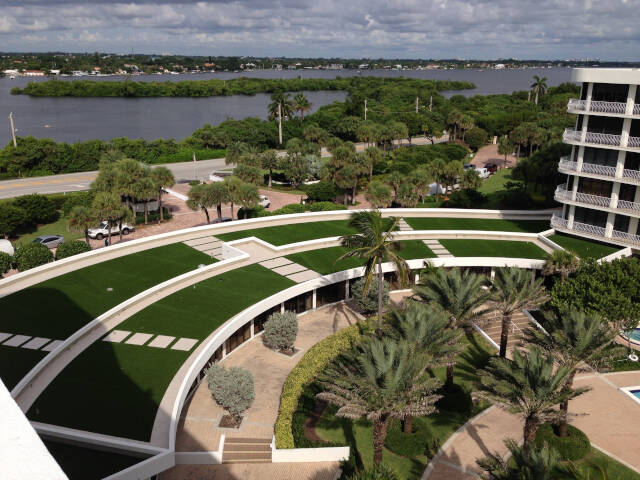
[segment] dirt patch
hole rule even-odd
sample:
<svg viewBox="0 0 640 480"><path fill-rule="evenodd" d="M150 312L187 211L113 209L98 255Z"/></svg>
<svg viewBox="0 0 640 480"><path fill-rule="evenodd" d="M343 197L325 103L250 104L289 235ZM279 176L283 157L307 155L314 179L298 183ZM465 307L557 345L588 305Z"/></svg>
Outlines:
<svg viewBox="0 0 640 480"><path fill-rule="evenodd" d="M487 145L479 149L475 156L471 161L471 164L478 167L484 167L484 163L495 163L500 169L505 167L505 156L498 153L498 145L492 145ZM507 155L507 159L506 163L507 167L513 167L517 162L515 155Z"/></svg>
<svg viewBox="0 0 640 480"><path fill-rule="evenodd" d="M316 443L325 441L319 437L315 431L315 427L327 406L326 402L322 400L317 400L314 406L314 408L309 417L305 423L305 437L309 440Z"/></svg>
<svg viewBox="0 0 640 480"><path fill-rule="evenodd" d="M238 422L230 415L223 415L218 426L218 427L223 428L234 428L236 429L240 427L242 422Z"/></svg>

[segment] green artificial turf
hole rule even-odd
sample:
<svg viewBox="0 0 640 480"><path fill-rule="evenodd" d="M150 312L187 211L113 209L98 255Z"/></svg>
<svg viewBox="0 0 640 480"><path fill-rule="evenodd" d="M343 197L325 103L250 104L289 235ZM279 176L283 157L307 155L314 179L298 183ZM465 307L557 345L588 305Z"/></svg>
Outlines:
<svg viewBox="0 0 640 480"><path fill-rule="evenodd" d="M68 365L43 392L28 412L29 419L62 426L145 441L149 440L159 404L174 375L196 347L187 352L118 343L97 341ZM202 340L231 317L258 301L295 284L296 283L257 264L230 271L181 290L155 303L118 325L117 329L135 332L143 332Z"/></svg>
<svg viewBox="0 0 640 480"><path fill-rule="evenodd" d="M587 239L561 234L554 234L548 237L549 239L566 249L572 251L580 257L583 258L593 258L598 259L609 255L621 249L622 247L615 246L594 241Z"/></svg>
<svg viewBox="0 0 640 480"><path fill-rule="evenodd" d="M54 222L38 226L33 232L21 234L15 242L16 245L30 243L34 239L42 235L62 235L65 239L65 241L75 240L84 238L83 233L72 232L67 230L67 225L68 219L61 216Z"/></svg>
<svg viewBox="0 0 640 480"><path fill-rule="evenodd" d="M541 248L530 242L495 240L465 239L444 239L439 241L454 257L500 257L513 258L546 259L546 254Z"/></svg>
<svg viewBox="0 0 640 480"><path fill-rule="evenodd" d="M7 296L0 299L0 311L5 312L0 319L0 331L5 332L63 340L80 328L111 308L139 293L155 285L196 268L200 263L208 264L216 261L207 255L183 244L177 243L140 252L100 263L62 275ZM0 376L8 388L12 388L22 375L37 363L31 360L39 355L26 355L14 347L0 346Z"/></svg>
<svg viewBox="0 0 640 480"><path fill-rule="evenodd" d="M9 391L43 358L49 353L45 351L0 345L0 377Z"/></svg>
<svg viewBox="0 0 640 480"><path fill-rule="evenodd" d="M602 478L602 471L606 472L606 478L620 480L640 480L640 475L607 455L592 447L590 454L575 463L582 467L586 468L589 476L584 478L589 478L598 479Z"/></svg>
<svg viewBox="0 0 640 480"><path fill-rule="evenodd" d="M499 231L515 232L534 233L547 230L551 227L549 220L515 220L493 219L463 218L417 218L405 217L405 221L415 230L476 230Z"/></svg>
<svg viewBox="0 0 640 480"><path fill-rule="evenodd" d="M260 239L277 246L304 241L322 238L346 235L355 233L355 230L347 226L348 220L337 220L335 221L321 221L260 228L240 231L217 235L215 236L224 241L230 241L254 236Z"/></svg>
<svg viewBox="0 0 640 480"><path fill-rule="evenodd" d="M293 254L286 256L289 260L304 266L323 275L362 266L364 262L362 259L350 257L338 261L336 260L349 251L346 247L337 246ZM420 240L412 240L408 241L399 242L402 246L399 252L400 256L407 260L419 258L434 258L435 254Z"/></svg>

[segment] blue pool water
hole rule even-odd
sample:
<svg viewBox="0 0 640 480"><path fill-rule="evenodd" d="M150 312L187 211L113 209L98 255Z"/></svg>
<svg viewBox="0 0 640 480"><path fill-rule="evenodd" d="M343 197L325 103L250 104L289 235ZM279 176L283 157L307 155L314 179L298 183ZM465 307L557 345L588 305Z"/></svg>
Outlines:
<svg viewBox="0 0 640 480"><path fill-rule="evenodd" d="M630 393L634 395L634 396L640 400L640 390L631 390L631 392Z"/></svg>
<svg viewBox="0 0 640 480"><path fill-rule="evenodd" d="M631 339L634 340L638 342L640 342L640 328L635 328L631 334Z"/></svg>

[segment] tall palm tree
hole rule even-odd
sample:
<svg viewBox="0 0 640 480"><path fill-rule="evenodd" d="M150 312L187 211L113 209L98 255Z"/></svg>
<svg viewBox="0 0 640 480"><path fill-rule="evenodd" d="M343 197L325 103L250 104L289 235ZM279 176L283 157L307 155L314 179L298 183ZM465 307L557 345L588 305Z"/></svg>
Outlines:
<svg viewBox="0 0 640 480"><path fill-rule="evenodd" d="M160 224L163 220L163 212L162 197L164 192L164 188L172 187L175 183L175 178L172 172L168 168L163 166L158 166L160 167L155 167L152 171L152 176L155 182L157 190L158 205L160 214L159 219Z"/></svg>
<svg viewBox="0 0 640 480"><path fill-rule="evenodd" d="M546 275L560 274L561 282L564 283L568 275L576 271L580 265L580 259L576 254L568 250L554 250L551 254L547 254L544 266L541 272Z"/></svg>
<svg viewBox="0 0 640 480"><path fill-rule="evenodd" d="M246 143L242 142L235 142L230 144L227 148L225 156L225 165L234 164L238 164L241 158L249 151L249 147Z"/></svg>
<svg viewBox="0 0 640 480"><path fill-rule="evenodd" d="M73 207L70 212L67 224L67 228L71 231L84 234L86 243L89 243L88 229L94 225L96 221L96 217L95 214L89 206L82 205L78 205Z"/></svg>
<svg viewBox="0 0 640 480"><path fill-rule="evenodd" d="M534 81L530 88L532 88L535 94L535 104L538 105L539 96L545 93L547 89L547 83L546 85L547 77L540 77L534 74Z"/></svg>
<svg viewBox="0 0 640 480"><path fill-rule="evenodd" d="M289 94L286 94L282 92L276 92L271 95L271 102L268 106L268 116L270 120L277 119L280 112L282 119L285 119L285 117L290 117L293 113L295 109L295 105L291 98Z"/></svg>
<svg viewBox="0 0 640 480"><path fill-rule="evenodd" d="M506 356L512 314L523 309L537 306L547 298L542 278L532 280L532 272L524 269L503 267L495 270L496 274L493 282L491 300L492 307L502 315L500 350L500 357Z"/></svg>
<svg viewBox="0 0 640 480"><path fill-rule="evenodd" d="M365 196L366 199L370 204L372 208L384 208L389 206L393 199L391 187L381 181L375 180L369 183Z"/></svg>
<svg viewBox="0 0 640 480"><path fill-rule="evenodd" d="M523 433L524 441L524 450L526 454L535 438L538 428L542 423L557 420L561 413L555 407L565 401L572 399L585 392L585 388L570 389L565 386L571 370L564 365L555 369L553 357L534 345L525 354L516 349L513 353L513 359L498 357L492 357L486 367L479 372L478 394L513 413L519 413L525 420Z"/></svg>
<svg viewBox="0 0 640 480"><path fill-rule="evenodd" d="M205 213L207 224L210 224L210 218L208 210L211 207L215 205L214 198L213 200L209 186L214 184L197 184L190 189L188 193L187 205L190 209L195 210L201 209Z"/></svg>
<svg viewBox="0 0 640 480"><path fill-rule="evenodd" d="M268 149L260 154L261 161L261 165L263 169L267 169L269 171L268 182L268 187L271 188L272 186L272 174L273 170L277 168L279 160L276 150Z"/></svg>
<svg viewBox="0 0 640 480"><path fill-rule="evenodd" d="M524 332L523 338L528 344L535 345L548 352L553 356L559 365L567 368L569 372L566 382L566 388L571 389L575 375L580 372L604 363L609 363L616 354L616 349L609 348L619 332L598 315L588 315L582 312L571 311L564 314L546 316L545 326L546 332L536 327L527 328ZM568 400L560 404L559 434L566 437L568 433L567 415L568 411Z"/></svg>
<svg viewBox="0 0 640 480"><path fill-rule="evenodd" d="M232 175L224 178L224 184L227 190L227 199L230 204L231 212L231 220L234 216L234 204L238 203L238 192L243 182L241 179L236 176Z"/></svg>
<svg viewBox="0 0 640 480"><path fill-rule="evenodd" d="M128 207L134 212L134 208L133 201L138 190L138 184L144 173L142 164L138 161L130 158L126 158L119 161L115 164L116 175L115 192L116 193L126 198Z"/></svg>
<svg viewBox="0 0 640 480"><path fill-rule="evenodd" d="M226 186L223 182L215 182L206 185L208 190L208 197L212 205L215 205L219 222L223 221L222 220L222 204L227 202L229 197L228 190Z"/></svg>
<svg viewBox="0 0 640 480"><path fill-rule="evenodd" d="M359 419L364 417L373 422L373 440L374 464L379 465L382 461L383 450L389 419L394 418L403 419L408 415L426 416L436 412L435 404L442 396L434 393L442 382L426 373L428 365L412 354L408 344L386 338L382 340L371 338L331 364L319 379L324 391L318 394L317 397L339 407L336 416L352 419Z"/></svg>
<svg viewBox="0 0 640 480"><path fill-rule="evenodd" d="M498 153L504 156L504 168L508 167L507 166L507 156L513 152L514 146L509 137L504 136L499 139L498 144Z"/></svg>
<svg viewBox="0 0 640 480"><path fill-rule="evenodd" d="M369 177L371 183L373 175L373 170L376 164L382 162L383 158L382 152L376 147L368 147L364 152L358 154L362 161L362 164L366 167Z"/></svg>
<svg viewBox="0 0 640 480"><path fill-rule="evenodd" d="M474 320L486 312L481 308L489 298L489 293L483 287L486 281L484 277L467 271L462 272L458 267L450 270L438 269L423 275L421 279L421 284L413 286L414 296L419 299L439 309L447 315L448 319L447 329L456 330L462 328L467 330L471 328ZM447 365L445 388L452 389L454 382L454 369L456 361L456 356L451 356Z"/></svg>
<svg viewBox="0 0 640 480"><path fill-rule="evenodd" d="M238 203L243 207L244 218L247 219L247 210L256 208L259 201L259 191L257 186L253 184L249 183L244 183L239 186L237 193L237 199Z"/></svg>
<svg viewBox="0 0 640 480"><path fill-rule="evenodd" d="M512 439L506 439L504 442L510 454L507 458L502 454L497 452L477 460L477 464L485 471L487 480L554 480L556 471L561 462L561 458L558 452L545 443L540 449L532 444L527 452Z"/></svg>
<svg viewBox="0 0 640 480"><path fill-rule="evenodd" d="M395 266L400 282L405 283L409 268L406 262L396 252L401 249L394 233L398 228L399 219L394 217L383 219L381 213L377 210L355 212L350 215L348 225L358 233L341 237L341 245L351 250L341 256L338 260L351 257L365 259L365 282L363 290L363 295L367 294L377 269L378 289L378 330L382 327L383 292L384 278L382 270L382 264L384 260L392 262Z"/></svg>
<svg viewBox="0 0 640 480"><path fill-rule="evenodd" d="M120 198L117 194L108 192L98 192L94 198L92 205L92 207L97 217L102 221L106 221L108 230L108 244L111 245L111 230L116 224L119 218L122 214L122 210L123 206Z"/></svg>
<svg viewBox="0 0 640 480"><path fill-rule="evenodd" d="M302 120L304 120L304 114L312 109L312 103L308 99L305 94L301 92L295 95L293 99L293 103L294 107L300 114Z"/></svg>

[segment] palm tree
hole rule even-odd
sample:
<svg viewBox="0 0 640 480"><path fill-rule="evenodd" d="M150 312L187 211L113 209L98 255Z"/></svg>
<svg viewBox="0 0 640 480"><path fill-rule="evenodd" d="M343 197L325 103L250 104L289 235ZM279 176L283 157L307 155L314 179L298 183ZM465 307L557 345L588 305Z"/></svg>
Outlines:
<svg viewBox="0 0 640 480"><path fill-rule="evenodd" d="M391 188L386 184L377 180L369 182L365 196L366 200L369 202L372 208L384 208L389 206L393 199Z"/></svg>
<svg viewBox="0 0 640 480"><path fill-rule="evenodd" d="M215 205L211 195L210 196L211 191L209 187L210 184L197 184L192 187L188 193L187 205L190 209L195 210L201 209L205 213L207 224L210 224L210 217L207 209Z"/></svg>
<svg viewBox="0 0 640 480"><path fill-rule="evenodd" d="M148 224L148 204L149 200L155 197L158 189L155 181L152 175L152 171L150 167L145 167L143 171L143 175L140 179L136 187L136 198L144 200L144 225Z"/></svg>
<svg viewBox="0 0 640 480"><path fill-rule="evenodd" d="M136 160L128 158L118 161L115 165L116 176L115 193L116 193L126 198L129 207L134 213L134 208L133 201L138 190L138 184L144 173L143 170L142 164Z"/></svg>
<svg viewBox="0 0 640 480"><path fill-rule="evenodd" d="M426 165L426 167L430 174L434 177L436 184L436 202L438 202L440 197L441 183L444 176L447 170L447 164L442 158L437 158L432 161Z"/></svg>
<svg viewBox="0 0 640 480"><path fill-rule="evenodd" d="M397 196L398 189L400 185L404 182L404 175L398 171L395 170L390 172L387 176L387 181L394 191L394 196Z"/></svg>
<svg viewBox="0 0 640 480"><path fill-rule="evenodd" d="M498 153L504 156L504 168L508 167L507 166L507 156L513 152L514 146L510 139L506 136L504 136L499 139L498 144Z"/></svg>
<svg viewBox="0 0 640 480"><path fill-rule="evenodd" d="M247 144L242 142L234 142L228 146L226 151L225 158L225 165L234 164L238 164L242 156L243 156L248 152L249 148Z"/></svg>
<svg viewBox="0 0 640 480"><path fill-rule="evenodd" d="M312 103L308 99L304 93L297 93L293 99L294 108L299 112L302 120L304 120L304 114L312 109Z"/></svg>
<svg viewBox="0 0 640 480"><path fill-rule="evenodd" d="M96 223L96 216L90 207L83 205L78 205L73 207L70 212L67 224L67 228L71 231L84 234L86 243L89 243L88 229Z"/></svg>
<svg viewBox="0 0 640 480"><path fill-rule="evenodd" d="M244 183L239 186L237 193L237 199L238 203L243 207L244 218L247 219L247 210L256 208L259 201L259 191L257 186L253 184L249 183Z"/></svg>
<svg viewBox="0 0 640 480"><path fill-rule="evenodd" d="M231 220L234 216L234 203L238 203L238 191L243 182L239 177L232 175L224 178L224 184L226 188L227 192L227 200L229 201L231 210Z"/></svg>
<svg viewBox="0 0 640 480"><path fill-rule="evenodd" d="M422 166L412 172L410 176L410 180L414 187L416 193L420 199L421 202L424 202L425 196L429 194L431 184L433 180L433 177L428 169Z"/></svg>
<svg viewBox="0 0 640 480"><path fill-rule="evenodd" d="M525 420L523 433L524 441L524 452L528 453L540 425L545 422L557 420L561 414L555 407L565 401L572 399L585 392L585 388L570 389L565 386L571 370L565 366L554 367L554 358L534 345L524 354L517 349L513 351L513 359L498 357L492 357L486 367L479 372L478 394L513 413L519 413Z"/></svg>
<svg viewBox="0 0 640 480"><path fill-rule="evenodd" d="M222 204L227 202L229 195L228 190L226 186L223 182L213 182L213 183L206 185L208 190L208 197L212 205L216 206L218 221L221 222L222 220Z"/></svg>
<svg viewBox="0 0 640 480"><path fill-rule="evenodd" d="M157 190L158 205L160 214L159 219L160 224L163 220L163 214L162 197L164 192L164 188L172 187L175 183L175 178L172 172L168 168L163 166L158 166L160 167L155 167L152 171L152 176L155 182Z"/></svg>
<svg viewBox="0 0 640 480"><path fill-rule="evenodd" d="M387 338L382 340L371 338L330 365L319 379L324 391L318 394L318 398L339 407L336 416L352 419L359 419L364 417L373 422L373 440L374 464L379 465L382 461L383 450L389 419L396 418L402 420L408 415L426 416L436 412L435 404L442 396L434 393L442 382L426 373L428 365L421 362L419 357L412 355L409 345L405 342L398 342Z"/></svg>
<svg viewBox="0 0 640 480"><path fill-rule="evenodd" d="M355 212L350 215L348 225L359 233L341 237L341 245L351 250L341 256L338 260L351 257L365 259L365 284L363 290L363 295L367 294L377 267L378 287L378 330L382 327L383 288L384 280L382 269L383 259L394 263L400 282L405 283L409 268L405 260L396 253L400 248L399 244L395 237L394 231L398 228L399 219L394 217L383 219L381 213L377 210Z"/></svg>
<svg viewBox="0 0 640 480"><path fill-rule="evenodd" d="M260 154L261 162L261 168L269 170L268 183L268 188L272 188L272 175L273 169L277 168L279 160L276 150L268 149Z"/></svg>
<svg viewBox="0 0 640 480"><path fill-rule="evenodd" d="M503 267L495 270L496 274L493 282L491 299L492 307L502 315L501 337L500 346L500 357L506 357L509 329L512 323L511 318L514 313L526 308L531 308L540 304L547 298L542 278L532 280L532 272L524 269Z"/></svg>
<svg viewBox="0 0 640 480"><path fill-rule="evenodd" d="M580 267L580 260L578 256L569 250L554 250L551 254L547 254L544 266L541 272L546 275L560 274L561 282L564 283L569 274L574 272Z"/></svg>
<svg viewBox="0 0 640 480"><path fill-rule="evenodd" d="M540 77L534 74L534 83L529 87L533 89L535 96L535 104L538 104L539 95L545 94L547 87L547 83L546 85L547 77Z"/></svg>
<svg viewBox="0 0 640 480"><path fill-rule="evenodd" d="M474 320L486 312L480 307L489 299L489 294L483 287L486 282L485 278L468 271L462 272L458 267L450 270L438 269L422 276L420 285L413 286L414 297L437 308L446 314L448 318L447 328L454 330L462 328L468 331L472 326ZM445 388L452 389L454 382L454 368L456 361L456 356L451 356L447 365Z"/></svg>
<svg viewBox="0 0 640 480"><path fill-rule="evenodd" d="M382 162L383 158L382 152L376 147L368 147L365 151L358 155L362 159L362 163L366 168L368 172L370 183L372 180L373 174L373 170L376 164Z"/></svg>
<svg viewBox="0 0 640 480"><path fill-rule="evenodd" d="M460 184L461 188L466 189L471 189L475 190L479 189L482 184L482 181L479 176L478 172L474 169L468 169L464 170L462 176L460 180Z"/></svg>
<svg viewBox="0 0 640 480"><path fill-rule="evenodd" d="M271 102L268 106L268 116L270 120L277 119L280 113L282 120L286 117L290 117L293 113L295 109L294 103L291 99L290 95L282 92L276 92L271 95Z"/></svg>
<svg viewBox="0 0 640 480"><path fill-rule="evenodd" d="M98 192L94 198L92 205L93 210L100 221L107 221L108 237L108 244L111 245L111 232L112 228L116 223L122 214L122 210L123 206L121 200L117 194L108 192Z"/></svg>
<svg viewBox="0 0 640 480"><path fill-rule="evenodd" d="M598 315L588 315L582 312L573 311L558 315L546 315L545 331L534 327L528 328L524 331L523 338L527 343L537 346L551 354L559 365L567 368L569 372L566 383L566 388L571 389L575 375L580 372L604 363L609 363L616 355L617 349L610 347L618 333L616 329ZM565 438L568 434L567 414L568 410L568 400L560 403L559 435Z"/></svg>
<svg viewBox="0 0 640 480"><path fill-rule="evenodd" d="M511 454L506 457L498 452L477 460L477 464L488 474L484 477L488 480L553 480L557 469L561 463L561 458L558 452L545 443L541 448L531 445L527 453L523 447L518 445L513 439L506 439L504 443Z"/></svg>

